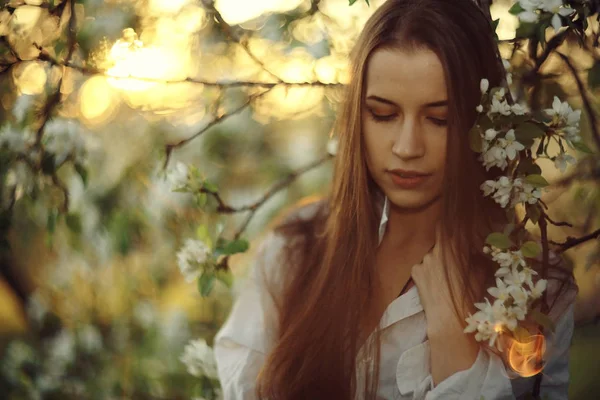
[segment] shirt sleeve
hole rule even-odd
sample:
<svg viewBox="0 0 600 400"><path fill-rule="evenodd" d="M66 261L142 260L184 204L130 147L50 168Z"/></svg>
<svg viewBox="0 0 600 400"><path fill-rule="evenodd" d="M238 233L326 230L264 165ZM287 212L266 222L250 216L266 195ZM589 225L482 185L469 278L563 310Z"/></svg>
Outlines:
<svg viewBox="0 0 600 400"><path fill-rule="evenodd" d="M281 235L270 232L263 241L252 264L248 278L244 281L230 313L225 323L215 337L214 348L218 374L225 400L235 400L239 399L252 400L256 398L255 393L256 379L274 342L278 323L278 313L272 285L281 279L276 274L282 268L276 268L279 261L279 256L284 245L284 241Z"/></svg>
<svg viewBox="0 0 600 400"><path fill-rule="evenodd" d="M534 377L527 379L518 377L513 373L509 376L503 361L498 355L482 347L479 352L476 361L469 369L457 372L435 386L429 371L430 355L429 343L426 341L402 354L398 366L397 379L401 394L407 394L412 390L414 400L454 400L480 400L517 399L532 392L535 381ZM568 396L569 370L569 350L574 327L574 305L571 303L557 323L554 335L547 335L547 342L546 363L544 367L541 389L541 397L549 400L566 400ZM419 374L419 370L428 372Z"/></svg>

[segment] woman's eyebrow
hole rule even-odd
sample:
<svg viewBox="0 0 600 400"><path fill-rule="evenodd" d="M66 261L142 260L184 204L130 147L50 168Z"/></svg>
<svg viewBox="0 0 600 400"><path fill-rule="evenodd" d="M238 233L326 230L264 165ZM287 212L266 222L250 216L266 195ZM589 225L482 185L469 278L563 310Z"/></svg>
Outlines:
<svg viewBox="0 0 600 400"><path fill-rule="evenodd" d="M382 103L394 106L400 108L400 106L394 102L390 100L389 100L375 95L371 95L367 97L367 100L373 100ZM444 107L448 106L448 100L441 100L439 101L431 102L423 105L423 108L435 108Z"/></svg>

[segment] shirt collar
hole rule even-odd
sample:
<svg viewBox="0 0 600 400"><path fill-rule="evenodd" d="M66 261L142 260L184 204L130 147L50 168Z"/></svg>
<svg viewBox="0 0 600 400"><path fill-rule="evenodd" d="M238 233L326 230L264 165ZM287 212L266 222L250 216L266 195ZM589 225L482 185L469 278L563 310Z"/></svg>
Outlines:
<svg viewBox="0 0 600 400"><path fill-rule="evenodd" d="M389 204L389 200L387 196L383 195L384 198L383 203L383 205L379 208L383 209L381 211L381 215L379 227L378 232L378 245L382 243L381 242L385 233L386 228L389 216L389 210L390 206Z"/></svg>

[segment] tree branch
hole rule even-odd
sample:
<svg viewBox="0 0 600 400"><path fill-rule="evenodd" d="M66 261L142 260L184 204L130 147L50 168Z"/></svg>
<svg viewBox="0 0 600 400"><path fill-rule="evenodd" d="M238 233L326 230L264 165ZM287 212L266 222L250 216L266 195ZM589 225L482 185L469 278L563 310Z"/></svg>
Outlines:
<svg viewBox="0 0 600 400"><path fill-rule="evenodd" d="M241 37L237 36L234 32L233 28L225 21L220 13L216 8L214 4L214 0L202 0L201 2L203 6L204 6L208 13L212 13L217 21L232 40L240 45L252 60L257 64L266 72L270 75L278 82L282 82L283 80L267 68L263 62L255 56L253 52L250 49L246 40Z"/></svg>
<svg viewBox="0 0 600 400"><path fill-rule="evenodd" d="M560 52L556 52L561 58L565 63L571 72L575 80L584 105L585 110L590 122L590 126L597 148L600 149L600 133L598 130L597 122L597 118L595 112L587 95L587 93L582 81L577 73L576 69L573 65L568 57Z"/></svg>
<svg viewBox="0 0 600 400"><path fill-rule="evenodd" d="M346 86L340 83L326 83L318 81L298 82L288 82L284 81L274 82L240 81L228 81L218 82L188 77L181 79L172 80L130 76L116 76L107 74L105 70L93 67L80 65L70 62L61 61L53 57L45 50L38 46L41 51L38 59L55 66L67 67L77 71L86 76L104 76L111 79L120 80L134 80L143 82L167 84L177 84L184 83L197 84L209 87L224 89L242 87L260 87L268 89L278 86L299 87L329 87L333 88Z"/></svg>
<svg viewBox="0 0 600 400"><path fill-rule="evenodd" d="M255 100L263 96L273 89L268 89L260 93L250 96L246 102L242 105L234 110L230 112L217 117L211 121L203 128L198 132L189 137L178 142L173 144L167 144L165 147L166 158L163 166L163 170L166 170L173 150L177 148L181 147L203 134L207 131L214 126L230 117L239 113L245 109Z"/></svg>

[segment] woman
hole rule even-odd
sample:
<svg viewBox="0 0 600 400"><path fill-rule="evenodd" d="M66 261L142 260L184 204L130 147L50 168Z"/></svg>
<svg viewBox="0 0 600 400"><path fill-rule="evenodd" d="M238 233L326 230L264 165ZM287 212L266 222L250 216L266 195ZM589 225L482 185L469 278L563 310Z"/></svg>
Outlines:
<svg viewBox="0 0 600 400"><path fill-rule="evenodd" d="M478 83L485 77L492 86L500 86L504 72L497 56L490 23L472 0L388 0L369 18L352 55L352 79L337 120L339 144L331 195L325 200L300 208L268 235L261 248L248 283L215 341L215 352L225 399L481 399L512 399L531 391L534 379L510 378L502 355L480 345L463 332L465 317L484 297L498 267L482 251L486 234L502 229L508 222L505 212L478 189L486 179L495 179L502 171L486 171L470 149L467 134L474 121L481 94ZM550 315L557 323L556 335L549 338L542 395L554 399L567 399L568 349L573 327L572 305L574 289L568 272L549 284L550 299L557 299Z"/></svg>

